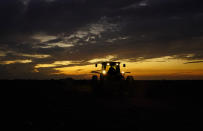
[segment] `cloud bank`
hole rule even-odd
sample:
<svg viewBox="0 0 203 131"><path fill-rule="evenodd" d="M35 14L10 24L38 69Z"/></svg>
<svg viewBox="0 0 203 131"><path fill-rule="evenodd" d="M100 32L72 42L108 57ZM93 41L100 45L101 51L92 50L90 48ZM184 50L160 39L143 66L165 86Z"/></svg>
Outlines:
<svg viewBox="0 0 203 131"><path fill-rule="evenodd" d="M201 0L129 0L66 0L1 0L0 5L0 68L1 78L35 78L39 77L46 78L53 77L49 75L57 72L52 67L87 65L91 64L91 60L102 58L109 56L115 56L114 60L128 59L130 61L134 62L145 59L158 58L168 56L172 56L178 59L185 59L189 61L188 64L193 63L192 61L202 61L203 57L203 48L202 44L203 40L203 1ZM40 69L36 72L36 66L56 63L56 61L68 61L76 64L56 64L50 67Z"/></svg>

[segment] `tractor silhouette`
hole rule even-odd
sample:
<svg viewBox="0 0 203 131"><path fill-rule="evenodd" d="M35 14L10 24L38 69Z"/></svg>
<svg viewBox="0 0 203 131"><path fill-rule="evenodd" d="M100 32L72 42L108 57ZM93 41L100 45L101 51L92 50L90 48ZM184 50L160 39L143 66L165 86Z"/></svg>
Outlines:
<svg viewBox="0 0 203 131"><path fill-rule="evenodd" d="M132 89L131 86L132 84L133 86L134 80L132 76L129 76L125 77L125 74L131 72L125 72L120 70L121 63L119 62L101 62L103 63L98 63L101 64L101 68L100 70L92 71L92 73L96 73L98 75L93 75L92 78L92 80L93 92L98 95L107 96L124 96L129 95ZM95 67L98 67L98 64L95 64ZM124 69L126 65L127 64L123 64ZM98 80L98 76L100 77L100 80Z"/></svg>
<svg viewBox="0 0 203 131"><path fill-rule="evenodd" d="M102 65L101 70L93 71L92 72L92 73L96 73L100 75L100 81L120 81L125 80L125 74L127 73L131 73L129 72L125 72L120 70L120 62L101 62L103 63L99 63ZM97 75L93 75L92 78L92 80L98 80L98 76ZM126 77L129 79L130 78L132 79L133 77L131 76ZM98 64L95 64L95 67L98 67ZM126 64L123 64L123 67L126 67Z"/></svg>

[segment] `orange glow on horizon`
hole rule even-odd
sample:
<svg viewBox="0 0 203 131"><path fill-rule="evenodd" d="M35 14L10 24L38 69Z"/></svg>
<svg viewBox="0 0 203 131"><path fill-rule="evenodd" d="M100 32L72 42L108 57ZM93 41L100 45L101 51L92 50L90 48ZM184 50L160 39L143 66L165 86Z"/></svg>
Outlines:
<svg viewBox="0 0 203 131"><path fill-rule="evenodd" d="M131 62L128 60L120 60L121 64L121 71L126 72L131 72L130 74L126 74L126 76L129 75L133 76L136 79L191 79L203 79L203 63L193 63L187 64L188 60L180 59L175 59L169 56L168 57L156 58L150 59L140 60L136 62ZM57 72L51 74L60 75L64 75L71 76L79 78L81 76L82 78L86 78L90 79L92 75L94 75L91 71L101 70L101 64L98 64L98 68L94 66L94 63L98 61L99 62L105 58L100 58L102 59L94 59L89 61L90 65L78 66L75 65L79 65L79 62L69 61L56 61L52 63L48 64L39 64L35 65L35 72L40 72L39 68L51 68ZM113 56L109 56L104 60L109 60L113 58ZM9 62L9 61L3 64L10 64L14 62L14 61ZM126 64L126 67L122 67L122 64ZM17 61L20 62L31 62L29 61Z"/></svg>
<svg viewBox="0 0 203 131"><path fill-rule="evenodd" d="M172 59L168 57L165 57L161 58L149 59L137 62L122 61L122 63L126 63L127 67L121 67L121 71L128 72L132 72L128 75L131 75L138 79L146 79L144 78L151 79L157 79L157 77L160 79L178 79L182 79L191 77L191 79L196 76L197 76L201 79L203 79L203 63L198 63L188 64L184 64L189 61L186 60L178 59ZM100 70L101 68L99 65L96 69L92 63L92 65L78 66L71 67L53 68L59 72L56 74L75 75L85 75L90 78L93 74L89 73L94 70Z"/></svg>

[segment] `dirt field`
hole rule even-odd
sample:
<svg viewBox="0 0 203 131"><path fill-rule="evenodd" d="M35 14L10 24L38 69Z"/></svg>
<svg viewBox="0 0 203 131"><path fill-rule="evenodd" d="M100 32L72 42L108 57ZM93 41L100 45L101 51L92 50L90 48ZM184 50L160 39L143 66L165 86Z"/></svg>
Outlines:
<svg viewBox="0 0 203 131"><path fill-rule="evenodd" d="M108 129L134 129L139 131L160 130L201 130L202 124L202 94L203 81L136 81L128 83L105 83L103 84L90 81L64 80L45 80L41 81L33 80L12 80L14 81L1 80L1 93L2 99L1 108L3 109L4 121L7 129L11 128L25 130L32 130L36 131L41 130L51 130L78 129L99 129L103 128Z"/></svg>

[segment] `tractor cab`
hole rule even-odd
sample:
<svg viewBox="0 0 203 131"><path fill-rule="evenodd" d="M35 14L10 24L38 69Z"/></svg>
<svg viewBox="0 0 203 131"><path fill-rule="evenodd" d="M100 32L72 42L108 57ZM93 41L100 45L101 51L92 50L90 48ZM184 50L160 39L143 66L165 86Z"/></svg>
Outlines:
<svg viewBox="0 0 203 131"><path fill-rule="evenodd" d="M125 72L120 70L120 62L102 62L101 64L102 66L100 71L96 73L99 73L100 75L100 80L124 80L124 76ZM99 64L95 64L95 67L99 66L97 65ZM126 67L125 63L124 65L123 63L123 67ZM95 77L97 76L92 76Z"/></svg>

